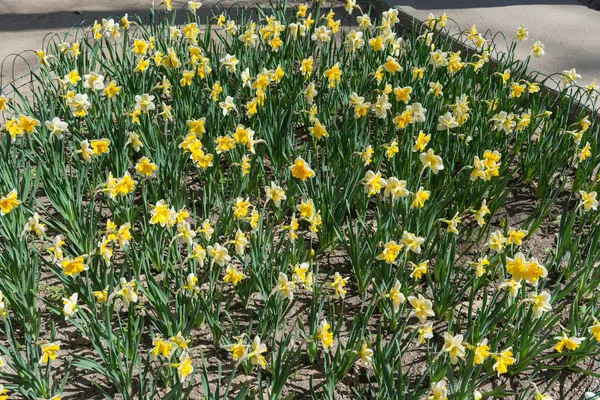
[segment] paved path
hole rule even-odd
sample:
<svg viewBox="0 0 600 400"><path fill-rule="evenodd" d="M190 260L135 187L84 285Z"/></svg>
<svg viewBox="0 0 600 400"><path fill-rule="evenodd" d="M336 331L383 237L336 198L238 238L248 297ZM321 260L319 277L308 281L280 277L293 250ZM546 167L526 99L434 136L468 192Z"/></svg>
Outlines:
<svg viewBox="0 0 600 400"><path fill-rule="evenodd" d="M503 32L510 41L521 23L529 30L529 39L517 44L516 53L519 58L526 58L530 51L530 45L539 40L545 45L546 55L538 59L531 57L530 70L540 71L545 74L551 74L575 68L582 78L578 83L585 85L597 78L600 84L600 12L588 8L575 0L388 0L391 4L396 5L410 15L421 20L426 20L429 13L439 16L446 12L448 16L456 21L457 25L449 23L448 25L454 32L469 29L474 23L481 33L489 29L492 33Z"/></svg>
<svg viewBox="0 0 600 400"><path fill-rule="evenodd" d="M517 56L525 58L529 53L529 46L538 39L545 45L546 55L540 59L532 58L530 69L550 74L573 68L582 75L581 84L586 84L597 78L600 82L600 12L589 9L575 0L389 0L391 4L399 6L407 13L419 19L426 19L430 12L437 16L445 12L458 23L453 27L455 31L467 29L476 24L480 31L504 32L510 39L521 23L529 29L529 39L517 46ZM64 32L83 20L99 20L111 15L135 14L146 15L153 1L144 0L0 0L0 63L8 54L41 48L43 39L48 32ZM12 68L8 64L4 70L4 84L10 79ZM16 75L26 73L27 69L21 61L16 67ZM174 6L179 7L186 1L173 0ZM31 53L26 57L35 62L35 55Z"/></svg>
<svg viewBox="0 0 600 400"><path fill-rule="evenodd" d="M148 18L152 4L159 8L160 0L0 0L0 78L1 86L11 82L15 78L28 73L29 69L28 65L38 66L37 57L34 51L42 48L45 39L50 34L62 34L68 31L75 32L72 27L80 26L83 21L83 27L88 27L96 20L100 21L104 18L120 17L127 13L131 16L137 15L144 19ZM178 10L178 20L184 21L187 12L182 9L187 1L183 0L172 0L173 7ZM206 0L198 13L203 17L211 14L211 5L215 4L217 0ZM227 9L234 4L236 0L218 0L220 6ZM261 0L244 0L244 4L261 3ZM16 57L12 54L23 52L22 57ZM1 64L6 59L3 69ZM28 79L21 79L22 84ZM73 37L66 40L73 41Z"/></svg>
<svg viewBox="0 0 600 400"><path fill-rule="evenodd" d="M28 72L27 61L33 66L37 66L37 58L34 52L23 52L23 58L7 57L14 53L20 53L24 51L41 49L45 37L50 33L60 33L68 31L74 26L85 20L98 20L114 15L121 15L125 13L147 15L151 3L147 0L0 0L0 63L6 59L4 66L0 71L3 85L9 83L13 77L18 77Z"/></svg>

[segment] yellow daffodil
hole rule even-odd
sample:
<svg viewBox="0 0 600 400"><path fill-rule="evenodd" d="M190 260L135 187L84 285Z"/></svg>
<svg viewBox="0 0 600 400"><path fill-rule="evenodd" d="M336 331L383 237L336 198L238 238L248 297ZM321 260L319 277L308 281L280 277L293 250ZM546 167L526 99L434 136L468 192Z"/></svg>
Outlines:
<svg viewBox="0 0 600 400"><path fill-rule="evenodd" d="M315 173L310 167L307 162L302 159L303 158L297 157L290 169L293 177L297 178L303 181L314 177Z"/></svg>
<svg viewBox="0 0 600 400"><path fill-rule="evenodd" d="M584 337L579 337L573 336L569 337L566 333L563 332L562 336L555 337L555 340L558 340L558 343L553 347L558 353L562 353L565 348L571 351L575 351L585 339Z"/></svg>
<svg viewBox="0 0 600 400"><path fill-rule="evenodd" d="M0 198L0 216L4 216L13 210L21 204L21 202L18 198L16 189L14 189L3 197Z"/></svg>
<svg viewBox="0 0 600 400"><path fill-rule="evenodd" d="M476 365L483 364L488 356L490 355L490 346L489 348L487 339L484 339L480 342L479 342L475 348L474 353L474 364Z"/></svg>
<svg viewBox="0 0 600 400"><path fill-rule="evenodd" d="M319 340L325 351L329 351L334 341L333 334L330 329L331 327L327 320L322 320L318 328L315 338Z"/></svg>
<svg viewBox="0 0 600 400"><path fill-rule="evenodd" d="M49 362L54 361L57 357L57 352L62 348L60 347L61 343L59 342L50 342L44 341L46 342L41 343L41 351L42 355L39 361L40 365L44 364L48 364Z"/></svg>
<svg viewBox="0 0 600 400"><path fill-rule="evenodd" d="M493 354L492 357L497 361L493 365L493 369L497 372L498 376L499 376L508 372L508 366L514 365L516 361L513 355L513 353L510 347L502 351L498 354Z"/></svg>

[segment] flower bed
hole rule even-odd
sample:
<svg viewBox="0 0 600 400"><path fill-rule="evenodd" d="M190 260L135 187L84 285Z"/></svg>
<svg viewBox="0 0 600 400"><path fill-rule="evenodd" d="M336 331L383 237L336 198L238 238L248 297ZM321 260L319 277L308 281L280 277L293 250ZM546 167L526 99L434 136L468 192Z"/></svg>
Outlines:
<svg viewBox="0 0 600 400"><path fill-rule="evenodd" d="M458 399L510 397L543 399L583 395L593 376L600 338L597 285L599 281L598 134L597 114L578 104L580 100L595 102L595 85L575 90L576 70L561 73L562 92L552 97L526 72L527 63L513 59L514 47L526 45L527 29L519 26L509 52L490 62L493 44L473 27L465 34L470 48L459 51L445 30L446 14L407 30L399 24L398 9L370 16L350 1L344 4L274 4L202 19L197 2L187 2L185 24L176 24L169 0L152 12L149 25L130 17L93 23L88 34L75 42L54 43L39 52L32 102L24 96L0 97L3 124L0 148L0 311L5 339L0 345L3 395L55 399L68 394L128 398L349 398ZM544 56L542 43L531 43L532 56Z"/></svg>

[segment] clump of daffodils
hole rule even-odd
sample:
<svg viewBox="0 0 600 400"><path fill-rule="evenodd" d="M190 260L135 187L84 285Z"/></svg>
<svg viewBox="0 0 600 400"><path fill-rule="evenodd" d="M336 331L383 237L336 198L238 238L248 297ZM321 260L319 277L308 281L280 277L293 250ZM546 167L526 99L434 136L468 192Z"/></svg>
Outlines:
<svg viewBox="0 0 600 400"><path fill-rule="evenodd" d="M173 18L178 4L165 0L154 4L151 23L132 16L95 21L85 33L36 51L39 62L33 103L25 96L0 94L0 323L6 340L0 348L0 400L17 390L27 397L59 400L65 363L95 373L99 385L85 389L123 397L178 398L210 395L216 382L224 396L262 391L272 398L290 397L301 378L317 375L323 384L309 384L311 398L334 397L353 376L353 391L363 397L420 399L481 398L505 391L511 382L556 381L552 374L586 373L585 363L600 353L600 317L597 294L599 154L595 111L575 108L573 99L595 106L597 86L571 68L557 75L561 94L551 98L513 53L524 46L533 58L545 56L545 47L522 25L517 27L507 54L499 55L493 37L474 26L457 35L470 50L462 50L448 40L448 15L430 15L424 23L407 30L397 9L375 13L350 0L339 6L325 2L261 5L253 12L216 10L208 23L201 16L207 5L191 0L180 6L185 18ZM521 396L546 399L551 388L523 384ZM420 355L414 362L423 376L414 381L404 358L415 351ZM86 338L85 352L64 334Z"/></svg>

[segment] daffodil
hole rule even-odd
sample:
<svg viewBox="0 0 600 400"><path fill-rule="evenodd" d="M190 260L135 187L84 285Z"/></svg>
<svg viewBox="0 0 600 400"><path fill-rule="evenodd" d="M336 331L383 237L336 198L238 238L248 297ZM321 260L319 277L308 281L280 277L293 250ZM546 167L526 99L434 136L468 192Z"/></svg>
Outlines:
<svg viewBox="0 0 600 400"><path fill-rule="evenodd" d="M405 128L413 122L413 119L412 114L410 110L405 110L404 112L394 117L393 121L396 126L397 129L403 129Z"/></svg>
<svg viewBox="0 0 600 400"><path fill-rule="evenodd" d="M215 263L221 266L223 266L231 261L231 257L227 249L219 244L220 243L215 243L214 246L207 246L207 251L208 255L212 258Z"/></svg>
<svg viewBox="0 0 600 400"><path fill-rule="evenodd" d="M399 153L399 147L397 142L395 138L389 145L385 145L383 146L386 150L385 154L387 159L389 159L393 158L395 154Z"/></svg>
<svg viewBox="0 0 600 400"><path fill-rule="evenodd" d="M420 254L421 252L421 245L424 243L425 239L405 230L399 243L408 251L415 252L413 253Z"/></svg>
<svg viewBox="0 0 600 400"><path fill-rule="evenodd" d="M508 240L507 239L498 229L491 234L488 244L489 248L497 252L502 252L505 247Z"/></svg>
<svg viewBox="0 0 600 400"><path fill-rule="evenodd" d="M553 400L553 398L547 395L545 395L540 392L536 389L534 395L534 400ZM588 397L586 396L585 396L586 398Z"/></svg>
<svg viewBox="0 0 600 400"><path fill-rule="evenodd" d="M243 218L247 216L251 205L249 198L244 199L243 197L237 197L232 207L233 213L234 211L234 216L239 219Z"/></svg>
<svg viewBox="0 0 600 400"><path fill-rule="evenodd" d="M422 79L424 75L424 68L416 67L414 67L412 71L413 73L412 75L414 80Z"/></svg>
<svg viewBox="0 0 600 400"><path fill-rule="evenodd" d="M444 115L439 117L438 122L437 129L440 130L449 130L459 126L459 125L456 121L454 116L449 112L446 112Z"/></svg>
<svg viewBox="0 0 600 400"><path fill-rule="evenodd" d="M227 54L219 60L221 67L225 68L228 72L233 73L237 72L237 66L239 63L239 61L235 55Z"/></svg>
<svg viewBox="0 0 600 400"><path fill-rule="evenodd" d="M593 335L595 337L596 341L600 342L600 321L597 320L599 319L594 318L594 324L588 328L589 333Z"/></svg>
<svg viewBox="0 0 600 400"><path fill-rule="evenodd" d="M233 150L235 147L236 142L230 135L227 135L223 136L219 136L215 138L216 148L216 153L219 154Z"/></svg>
<svg viewBox="0 0 600 400"><path fill-rule="evenodd" d="M577 74L575 68L571 68L573 69L563 71L560 78L561 82L565 88L576 83L577 80L581 79L581 75Z"/></svg>
<svg viewBox="0 0 600 400"><path fill-rule="evenodd" d="M145 176L150 176L157 168L156 164L152 163L147 157L142 157L138 162L135 167L137 172L142 175Z"/></svg>
<svg viewBox="0 0 600 400"><path fill-rule="evenodd" d="M15 188L3 197L0 198L0 216L4 216L13 210L21 204L21 202L18 198L17 191Z"/></svg>
<svg viewBox="0 0 600 400"><path fill-rule="evenodd" d="M59 117L55 117L50 121L45 121L45 125L49 132L58 139L62 139L64 134L68 128L68 124L60 119Z"/></svg>
<svg viewBox="0 0 600 400"><path fill-rule="evenodd" d="M143 143L140 138L139 134L138 134L134 132L127 132L127 137L128 139L125 145L126 146L130 144L131 144L134 150L134 151L139 152L142 147L144 146Z"/></svg>
<svg viewBox="0 0 600 400"><path fill-rule="evenodd" d="M400 198L407 197L410 193L406 188L407 182L404 180L400 180L395 177L391 177L385 180L384 197L391 197L392 201L393 202Z"/></svg>
<svg viewBox="0 0 600 400"><path fill-rule="evenodd" d="M483 339L482 341L478 343L474 350L474 364L476 365L483 364L488 356L490 355L490 348L488 345L488 341L487 339Z"/></svg>
<svg viewBox="0 0 600 400"><path fill-rule="evenodd" d="M514 98L520 98L523 93L524 93L526 89L525 85L514 82L514 83L511 84L511 91L509 97Z"/></svg>
<svg viewBox="0 0 600 400"><path fill-rule="evenodd" d="M177 233L176 237L181 239L181 240L189 245L193 245L193 240L196 236L196 234L195 230L191 229L190 225L187 221L183 221L177 224Z"/></svg>
<svg viewBox="0 0 600 400"><path fill-rule="evenodd" d="M90 144L94 155L97 155L106 154L110 152L110 147L111 141L108 139L104 138L102 139L97 139L91 140Z"/></svg>
<svg viewBox="0 0 600 400"><path fill-rule="evenodd" d="M315 338L319 340L325 351L329 351L334 341L333 334L330 329L331 327L327 320L322 320L318 328L316 333Z"/></svg>
<svg viewBox="0 0 600 400"><path fill-rule="evenodd" d="M194 368L188 352L183 352L179 358L179 363L173 364L171 365L177 368L179 381L184 382L187 378L194 370Z"/></svg>
<svg viewBox="0 0 600 400"><path fill-rule="evenodd" d="M342 74L339 63L335 63L332 67L328 69L324 72L323 76L328 79L330 88L334 88L340 83Z"/></svg>
<svg viewBox="0 0 600 400"><path fill-rule="evenodd" d="M395 313L399 312L400 305L402 305L406 300L405 296L401 291L401 284L397 279L394 285L387 294L386 297L392 301L392 305Z"/></svg>
<svg viewBox="0 0 600 400"><path fill-rule="evenodd" d="M4 385L0 384L0 400L7 400L9 399L9 395L6 393L8 393L8 389L4 388Z"/></svg>
<svg viewBox="0 0 600 400"><path fill-rule="evenodd" d="M140 110L141 112L146 113L150 111L155 110L155 106L154 101L155 97L156 96L145 93L144 94L135 96L135 101L136 103L135 108Z"/></svg>
<svg viewBox="0 0 600 400"><path fill-rule="evenodd" d="M151 353L155 358L161 355L166 358L169 358L173 349L176 345L170 341L165 339L159 335L155 336L152 342L153 346Z"/></svg>
<svg viewBox="0 0 600 400"><path fill-rule="evenodd" d="M433 323L431 322L426 322L417 329L417 346L419 346L426 343L427 340L433 338Z"/></svg>
<svg viewBox="0 0 600 400"><path fill-rule="evenodd" d="M431 192L427 190L426 190L421 186L416 193L413 194L413 201L411 204L411 208L420 208L424 207L426 201L429 200Z"/></svg>
<svg viewBox="0 0 600 400"><path fill-rule="evenodd" d="M106 303L108 299L108 286L106 289L97 291L93 291L92 293L96 299L97 302L100 303Z"/></svg>
<svg viewBox="0 0 600 400"><path fill-rule="evenodd" d="M526 28L522 25L520 25L514 37L520 41L523 41L527 39L528 37L528 29Z"/></svg>
<svg viewBox="0 0 600 400"><path fill-rule="evenodd" d="M431 136L422 131L420 131L413 147L413 151L424 151L426 147L431 139Z"/></svg>
<svg viewBox="0 0 600 400"><path fill-rule="evenodd" d="M428 268L428 261L424 261L417 264L408 262L411 265L412 269L410 276L412 278L416 279L420 279L425 275L427 274Z"/></svg>
<svg viewBox="0 0 600 400"><path fill-rule="evenodd" d="M359 31L351 30L348 34L346 38L346 42L345 43L351 52L355 52L359 49L360 49L364 46L365 42L363 38L363 32Z"/></svg>
<svg viewBox="0 0 600 400"><path fill-rule="evenodd" d="M376 257L379 260L385 261L388 265L395 261L402 250L404 245L398 244L394 241L390 241L385 244L384 249L382 253Z"/></svg>
<svg viewBox="0 0 600 400"><path fill-rule="evenodd" d="M584 161L592 155L591 150L591 146L589 142L587 142L585 146L580 150L579 155L579 159L580 161Z"/></svg>
<svg viewBox="0 0 600 400"><path fill-rule="evenodd" d="M460 334L456 335L452 335L445 331L444 336L444 345L442 351L449 354L451 364L456 364L459 358L464 360L466 353L466 349L463 343L463 335Z"/></svg>
<svg viewBox="0 0 600 400"><path fill-rule="evenodd" d="M7 309L6 305L5 298L4 294L0 291L0 317L4 318L5 317L7 316Z"/></svg>
<svg viewBox="0 0 600 400"><path fill-rule="evenodd" d="M531 54L533 54L535 58L539 58L545 54L545 47L540 41L536 41L535 43L531 45Z"/></svg>
<svg viewBox="0 0 600 400"><path fill-rule="evenodd" d="M388 101L388 96L384 94L381 94L377 96L376 102L371 105L371 109L377 118L384 119L387 117L387 112L392 108L392 104Z"/></svg>
<svg viewBox="0 0 600 400"><path fill-rule="evenodd" d="M479 209L475 211L474 210L475 216L475 218L479 226L483 226L486 223L484 219L485 215L489 214L490 212L489 208L487 207L487 203L485 199L484 199Z"/></svg>
<svg viewBox="0 0 600 400"><path fill-rule="evenodd" d="M349 280L349 278L344 278L338 273L340 272L336 272L333 277L333 281L329 284L332 289L333 289L335 294L335 298L344 298L347 292L347 291L348 290L344 289L347 284Z"/></svg>
<svg viewBox="0 0 600 400"><path fill-rule="evenodd" d="M516 297L519 293L519 292L522 287L522 286L519 282L514 280L515 279L509 279L511 280L506 280L499 285L498 288L501 289L506 289L508 290L511 297Z"/></svg>
<svg viewBox="0 0 600 400"><path fill-rule="evenodd" d="M72 318L76 313L79 309L79 306L77 305L78 299L78 293L74 293L68 298L64 298L62 299L63 303L63 313L65 317L65 319Z"/></svg>
<svg viewBox="0 0 600 400"><path fill-rule="evenodd" d="M588 212L588 211L592 210L596 211L598 208L597 192L596 191L586 192L580 189L579 193L581 196L581 200L580 204L584 207L584 211ZM0 200L0 207L2 207L1 198Z"/></svg>
<svg viewBox="0 0 600 400"><path fill-rule="evenodd" d="M571 351L575 351L585 339L584 337L579 337L573 336L569 337L566 333L563 332L562 336L555 337L555 340L558 340L558 343L553 347L558 353L562 353L565 348Z"/></svg>
<svg viewBox="0 0 600 400"><path fill-rule="evenodd" d="M373 362L372 357L374 353L367 342L365 340L362 344L360 349L357 353L360 359L361 364L366 367L369 367L372 363Z"/></svg>
<svg viewBox="0 0 600 400"><path fill-rule="evenodd" d="M430 398L433 400L447 400L449 391L448 390L447 385L445 380L440 380L442 381L432 382L431 385L431 390L433 394Z"/></svg>
<svg viewBox="0 0 600 400"><path fill-rule="evenodd" d="M502 351L498 354L493 354L492 357L497 361L493 365L493 370L497 371L498 376L499 376L508 372L508 366L514 365L516 361L513 355L512 349L510 347Z"/></svg>
<svg viewBox="0 0 600 400"><path fill-rule="evenodd" d="M448 53L444 52L439 49L431 52L430 51L429 64L433 66L434 68L435 69L443 67L448 66Z"/></svg>
<svg viewBox="0 0 600 400"><path fill-rule="evenodd" d="M484 257L480 257L476 262L471 262L471 263L475 269L475 274L477 278L481 277L485 275L486 271L485 267L491 264L485 255Z"/></svg>
<svg viewBox="0 0 600 400"><path fill-rule="evenodd" d="M32 232L39 236L44 236L46 229L46 225L40 222L40 216L36 211L33 216L29 218L22 231L21 236L24 236L28 232Z"/></svg>
<svg viewBox="0 0 600 400"><path fill-rule="evenodd" d="M541 317L543 313L551 311L552 307L550 303L551 295L546 291L539 293L540 294L533 292L529 294L528 299L532 304L532 308L534 316Z"/></svg>
<svg viewBox="0 0 600 400"><path fill-rule="evenodd" d="M509 245L513 244L517 245L521 245L523 239L527 236L528 232L527 230L517 230L513 228L510 228L508 234L507 244Z"/></svg>
<svg viewBox="0 0 600 400"><path fill-rule="evenodd" d="M413 296L409 296L407 299L411 305L413 309L410 314L410 316L414 316L418 318L421 323L426 322L427 318L436 316L433 310L433 303L429 300L423 297L423 295L419 294L418 297Z"/></svg>
<svg viewBox="0 0 600 400"><path fill-rule="evenodd" d="M47 364L52 361L54 361L57 357L57 352L62 348L60 347L61 343L59 342L49 342L45 341L41 343L41 351L42 355L39 361L39 365Z"/></svg>
<svg viewBox="0 0 600 400"><path fill-rule="evenodd" d="M88 266L85 262L86 255L82 255L73 259L69 258L66 258L60 261L61 266L65 275L70 276L77 276L82 272L88 270Z"/></svg>
<svg viewBox="0 0 600 400"><path fill-rule="evenodd" d="M458 235L459 231L458 232L458 227L461 222L461 218L459 216L457 212L450 220L445 219L441 220L446 223L448 227L448 232L454 233L454 234Z"/></svg>
<svg viewBox="0 0 600 400"><path fill-rule="evenodd" d="M433 173L437 175L439 171L444 169L442 158L434 153L434 150L430 148L427 152L421 153L419 157L420 160L423 165L423 169L430 168Z"/></svg>
<svg viewBox="0 0 600 400"><path fill-rule="evenodd" d="M293 300L295 287L295 282L289 280L286 274L280 272L278 278L278 282L274 290L275 292L283 294L281 295L289 300Z"/></svg>
<svg viewBox="0 0 600 400"><path fill-rule="evenodd" d="M125 278L121 278L120 283L121 289L117 293L121 298L126 308L132 303L138 303L138 296L136 288L136 283L132 280L128 282Z"/></svg>
<svg viewBox="0 0 600 400"><path fill-rule="evenodd" d="M357 21L359 25L362 30L365 30L372 26L371 19L369 15L368 14L364 14L362 15L357 17Z"/></svg>
<svg viewBox="0 0 600 400"><path fill-rule="evenodd" d="M251 363L255 365L259 366L259 368L265 368L267 365L265 357L262 355L268 351L267 347L261 340L259 336L255 336L253 341L248 352L244 358L250 359Z"/></svg>
<svg viewBox="0 0 600 400"><path fill-rule="evenodd" d="M369 196L372 196L380 192L387 184L386 180L382 177L380 172L376 173L370 170L366 172L365 176L361 182L363 183L365 193L368 193Z"/></svg>
<svg viewBox="0 0 600 400"><path fill-rule="evenodd" d="M399 63L394 57L389 56L386 58L386 62L383 65L384 70L389 73L394 74L403 70L402 66Z"/></svg>
<svg viewBox="0 0 600 400"><path fill-rule="evenodd" d="M231 110L235 110L237 111L236 105L234 104L234 100L232 96L227 96L225 100L219 103L220 108L221 107L223 114L223 116L227 116L231 111Z"/></svg>
<svg viewBox="0 0 600 400"><path fill-rule="evenodd" d="M303 158L298 157L290 167L291 172L293 177L297 178L303 181L314 177L315 173L310 167L307 162L302 159Z"/></svg>
<svg viewBox="0 0 600 400"><path fill-rule="evenodd" d="M105 88L104 83L104 76L93 72L89 72L91 73L84 75L84 82L83 87L91 89L95 91L99 91L104 89Z"/></svg>
<svg viewBox="0 0 600 400"><path fill-rule="evenodd" d="M150 213L151 217L150 224L159 224L163 227L173 224L175 219L175 209L169 207L164 200L159 200L152 209Z"/></svg>
<svg viewBox="0 0 600 400"><path fill-rule="evenodd" d="M238 341L231 344L222 346L226 350L231 353L231 355L235 361L239 362L245 358L247 354L248 350L248 346L244 344L244 336L239 336Z"/></svg>

